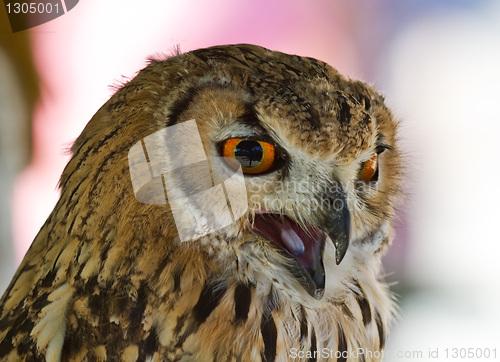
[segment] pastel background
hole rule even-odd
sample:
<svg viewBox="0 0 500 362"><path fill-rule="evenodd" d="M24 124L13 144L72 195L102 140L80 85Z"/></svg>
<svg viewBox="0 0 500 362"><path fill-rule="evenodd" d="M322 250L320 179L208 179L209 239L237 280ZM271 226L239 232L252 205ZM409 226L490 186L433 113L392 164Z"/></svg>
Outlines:
<svg viewBox="0 0 500 362"><path fill-rule="evenodd" d="M212 0L165 1L83 0L67 14L29 31L32 56L39 77L40 97L35 107L32 128L32 162L11 180L2 172L2 187L8 191L2 201L6 206L1 215L4 232L0 243L3 266L0 270L0 294L5 288L19 262L58 199L57 181L68 158L66 151L95 112L113 93L112 86L132 77L145 66L147 57L171 53L177 45L183 51L226 43L252 43L272 49L322 59L348 76L372 83L386 96L387 102L401 122L401 145L405 152L407 173L405 204L399 214L396 240L384 261L389 280L394 281L393 290L399 294L401 310L385 349L394 354L384 361L445 361L447 347L451 356L452 348L495 349L500 360L500 282L499 242L500 116L500 2L480 0L378 0L274 0ZM16 80L0 50L0 64L7 81L0 82L0 94L7 105L14 106L6 97L14 97ZM2 125L2 139L8 140L16 130ZM11 160L10 149L0 148L2 159ZM0 112L2 122L11 120L5 106ZM453 361L480 360L459 357ZM439 359L428 354L438 350Z"/></svg>

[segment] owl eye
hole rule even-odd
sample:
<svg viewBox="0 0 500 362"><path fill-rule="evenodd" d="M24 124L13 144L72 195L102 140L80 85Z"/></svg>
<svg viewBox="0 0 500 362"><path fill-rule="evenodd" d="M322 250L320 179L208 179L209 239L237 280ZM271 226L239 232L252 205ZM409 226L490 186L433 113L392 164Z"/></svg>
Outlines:
<svg viewBox="0 0 500 362"><path fill-rule="evenodd" d="M365 162L364 163L359 174L359 176L363 181L368 182L373 181L377 181L378 177L378 153L374 152L369 159Z"/></svg>
<svg viewBox="0 0 500 362"><path fill-rule="evenodd" d="M254 140L246 140L237 138L233 138L225 141L222 146L222 156L225 157L229 165L237 170L241 164L243 173L248 174L258 174L266 172L273 166L275 159L275 150L274 146L267 142ZM230 162L233 160L238 162Z"/></svg>

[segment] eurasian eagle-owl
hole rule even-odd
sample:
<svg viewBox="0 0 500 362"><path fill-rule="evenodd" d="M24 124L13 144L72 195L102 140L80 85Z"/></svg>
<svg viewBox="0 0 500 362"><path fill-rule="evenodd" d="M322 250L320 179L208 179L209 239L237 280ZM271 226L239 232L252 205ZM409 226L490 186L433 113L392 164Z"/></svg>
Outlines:
<svg viewBox="0 0 500 362"><path fill-rule="evenodd" d="M378 361L394 308L392 297L382 279L380 256L391 240L395 204L400 188L400 158L396 140L396 122L379 94L361 81L348 80L322 61L272 51L253 45L226 45L193 51L163 60L154 60L120 89L96 113L72 147L73 154L60 179L61 197L31 246L0 303L0 360L24 360L225 361L274 361L299 360ZM224 211L234 211L243 199L244 207L231 223L212 227ZM245 192L239 194L217 173L215 168L239 181ZM136 172L151 173L150 182L133 183ZM202 204L194 196L217 189L223 197L206 196ZM198 231L183 239L180 228L189 233L190 214ZM189 164L186 160L201 151L206 161ZM165 173L152 158L163 157ZM175 126L189 126L185 132L170 132ZM147 144L156 135L153 149ZM184 167L168 168L184 161Z"/></svg>

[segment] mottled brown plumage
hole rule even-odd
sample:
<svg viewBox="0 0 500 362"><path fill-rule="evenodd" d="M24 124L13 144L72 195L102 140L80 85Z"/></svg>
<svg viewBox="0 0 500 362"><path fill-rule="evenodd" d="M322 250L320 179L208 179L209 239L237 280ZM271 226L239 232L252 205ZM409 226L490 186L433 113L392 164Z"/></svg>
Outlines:
<svg viewBox="0 0 500 362"><path fill-rule="evenodd" d="M270 51L253 45L230 45L198 50L159 61L155 60L122 88L96 113L72 147L73 156L61 176L61 198L37 236L0 303L0 360L56 360L250 361L319 360L339 357L337 361L376 361L368 354L351 358L358 347L374 354L382 348L393 311L392 298L381 278L380 255L391 240L392 220L399 187L400 162L396 139L396 125L381 96L365 83L348 80L322 61ZM245 176L249 208L245 216L229 226L192 241L180 242L169 204L147 204L137 201L131 182L128 153L132 146L160 129L195 119L207 157L220 156L220 145L230 137L258 138L276 146L277 160L270 172ZM317 237L317 246L305 244L306 252L314 253L314 262L303 261L255 230L263 209L278 215L272 220L304 227ZM360 171L371 157L378 159L378 169L368 182L360 178ZM331 207L338 200L345 202L340 208ZM197 177L189 172L178 178ZM302 190L283 186L302 185Z"/></svg>

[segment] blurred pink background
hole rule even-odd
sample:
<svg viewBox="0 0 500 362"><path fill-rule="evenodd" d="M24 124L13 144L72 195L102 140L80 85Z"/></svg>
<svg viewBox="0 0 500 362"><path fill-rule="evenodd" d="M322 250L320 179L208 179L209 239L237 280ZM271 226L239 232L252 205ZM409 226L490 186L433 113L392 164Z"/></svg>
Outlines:
<svg viewBox="0 0 500 362"><path fill-rule="evenodd" d="M31 30L34 58L42 83L41 99L36 109L33 128L34 151L32 163L17 177L13 198L13 224L16 258L19 262L58 199L57 181L68 159L66 151L91 117L112 94L110 86L132 77L146 65L146 59L159 53L169 54L178 44L182 51L226 43L252 43L272 49L322 59L348 76L373 83L385 95L397 118L402 120L401 130L402 146L406 151L408 173L406 206L400 213L397 238L384 262L390 279L400 282L393 287L401 296L401 316L387 345L389 351L422 351L423 359L416 354L402 358L388 356L385 361L430 361L428 349L462 347L499 349L500 315L498 308L500 296L498 255L500 251L497 228L500 199L497 184L500 174L498 165L500 120L498 104L500 77L500 5L494 1L366 1L243 0L189 1L111 1L83 0L66 15Z"/></svg>

